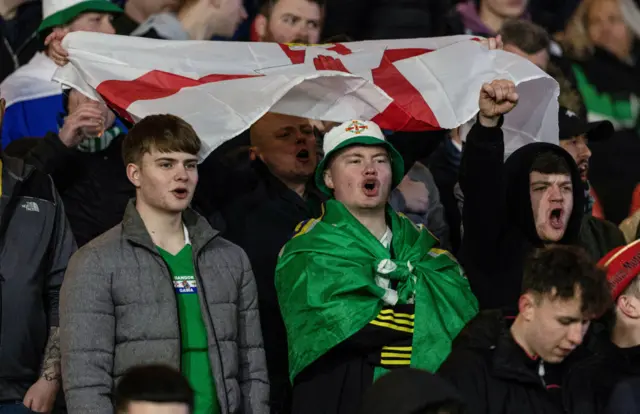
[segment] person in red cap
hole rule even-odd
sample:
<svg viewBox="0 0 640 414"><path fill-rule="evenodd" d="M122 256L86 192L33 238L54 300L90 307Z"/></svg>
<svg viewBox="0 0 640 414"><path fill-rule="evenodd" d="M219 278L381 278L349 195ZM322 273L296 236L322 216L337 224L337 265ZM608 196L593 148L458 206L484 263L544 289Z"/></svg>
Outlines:
<svg viewBox="0 0 640 414"><path fill-rule="evenodd" d="M636 399L640 396L640 383L632 380L640 377L640 277L640 240L624 246L614 249L598 262L606 271L611 293L614 303L614 307L602 325L596 328L593 333L596 337L594 353L577 364L569 373L566 385L569 397L571 412L583 414L610 413L622 414L638 412L632 410L632 405L638 401L622 401L625 397L613 397L622 390L631 386Z"/></svg>

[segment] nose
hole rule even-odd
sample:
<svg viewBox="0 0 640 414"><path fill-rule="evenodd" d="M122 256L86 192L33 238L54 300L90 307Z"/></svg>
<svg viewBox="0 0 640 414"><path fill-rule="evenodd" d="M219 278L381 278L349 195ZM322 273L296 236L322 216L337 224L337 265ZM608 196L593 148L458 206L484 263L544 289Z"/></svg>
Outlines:
<svg viewBox="0 0 640 414"><path fill-rule="evenodd" d="M180 164L176 169L175 176L176 177L174 177L176 181L186 181L188 180L188 176L186 167L184 165Z"/></svg>
<svg viewBox="0 0 640 414"><path fill-rule="evenodd" d="M589 148L586 144L584 144L584 143L580 145L579 150L580 157L585 159L588 160L589 160L592 154Z"/></svg>
<svg viewBox="0 0 640 414"><path fill-rule="evenodd" d="M562 191L558 185L552 185L550 188L550 201L558 201L562 202L563 200L563 195Z"/></svg>
<svg viewBox="0 0 640 414"><path fill-rule="evenodd" d="M582 323L576 323L570 326L567 338L571 343L575 347L579 346L582 343L585 331Z"/></svg>

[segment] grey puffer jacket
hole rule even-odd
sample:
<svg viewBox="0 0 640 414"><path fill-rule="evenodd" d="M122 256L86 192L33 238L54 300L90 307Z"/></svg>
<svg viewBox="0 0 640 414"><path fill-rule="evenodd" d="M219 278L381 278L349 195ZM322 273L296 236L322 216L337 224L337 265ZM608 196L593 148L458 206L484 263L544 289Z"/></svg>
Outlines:
<svg viewBox="0 0 640 414"><path fill-rule="evenodd" d="M181 338L176 299L169 269L157 251L132 200L128 206L122 223L86 245L73 256L68 267L60 298L61 342L63 382L69 414L113 414L111 395L115 384L127 369L140 364L163 363L179 369L181 358ZM269 385L260 324L256 283L247 257L243 250L218 236L203 217L188 209L182 216L192 244L199 296L209 342L209 354L222 414L268 414Z"/></svg>

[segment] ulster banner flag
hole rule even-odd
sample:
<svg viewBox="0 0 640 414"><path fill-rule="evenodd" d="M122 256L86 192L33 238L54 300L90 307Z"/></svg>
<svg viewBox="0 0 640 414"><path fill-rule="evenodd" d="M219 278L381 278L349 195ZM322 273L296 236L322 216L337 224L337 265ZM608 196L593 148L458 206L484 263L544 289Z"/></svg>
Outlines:
<svg viewBox="0 0 640 414"><path fill-rule="evenodd" d="M134 122L150 114L170 113L181 117L193 125L204 143L203 158L223 142L237 136L268 111L320 120L341 122L351 119L374 120L384 129L414 131L455 128L472 120L477 112L481 83L497 79L509 79L515 82L520 98L519 104L505 119L504 129L508 154L521 145L535 141L558 142L558 84L550 77L525 59L501 50L490 51L475 38L466 36L419 39L372 41L309 46L262 43L195 41L169 41L82 32L66 35L62 45L69 51L70 63L56 72L54 79L89 96L106 102L123 117Z"/></svg>

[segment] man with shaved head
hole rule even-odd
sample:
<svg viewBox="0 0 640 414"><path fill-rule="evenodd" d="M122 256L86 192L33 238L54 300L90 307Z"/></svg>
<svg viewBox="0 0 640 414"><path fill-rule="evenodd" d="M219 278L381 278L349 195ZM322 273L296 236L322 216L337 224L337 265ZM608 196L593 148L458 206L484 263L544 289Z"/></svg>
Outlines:
<svg viewBox="0 0 640 414"><path fill-rule="evenodd" d="M249 135L249 154L252 179L251 190L224 205L221 214L225 224L224 236L243 248L249 256L258 286L260 312L271 387L271 401L272 413L287 413L290 397L286 333L277 300L274 278L276 264L279 252L295 231L298 223L321 215L321 206L326 197L316 189L313 183L313 174L319 160L315 138L310 120L297 117L272 113L267 113L250 128ZM242 186L241 181L234 178L233 186Z"/></svg>

